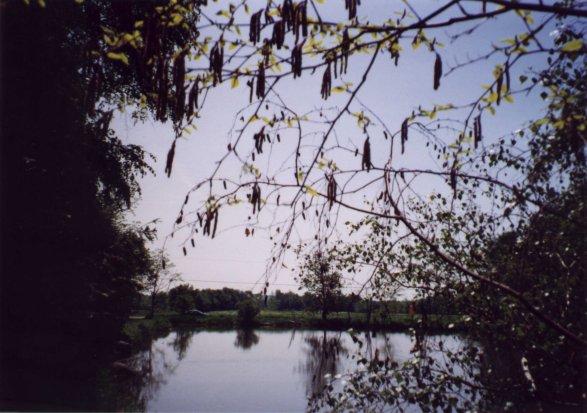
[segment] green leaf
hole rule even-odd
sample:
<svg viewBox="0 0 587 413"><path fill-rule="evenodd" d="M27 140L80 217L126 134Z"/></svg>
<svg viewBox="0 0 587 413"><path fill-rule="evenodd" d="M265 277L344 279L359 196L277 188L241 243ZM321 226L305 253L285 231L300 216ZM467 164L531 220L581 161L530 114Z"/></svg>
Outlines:
<svg viewBox="0 0 587 413"><path fill-rule="evenodd" d="M233 89L237 87L238 87L239 83L238 77L233 77L231 80L231 88Z"/></svg>
<svg viewBox="0 0 587 413"><path fill-rule="evenodd" d="M561 46L561 51L570 52L578 51L579 50L583 47L583 43L580 39L576 39L568 42L562 47Z"/></svg>
<svg viewBox="0 0 587 413"><path fill-rule="evenodd" d="M107 57L114 60L119 60L126 64L127 65L129 64L128 57L123 53L119 53L109 52L108 54L107 52Z"/></svg>
<svg viewBox="0 0 587 413"><path fill-rule="evenodd" d="M318 196L318 192L311 187L309 186L305 186L306 191L312 196Z"/></svg>

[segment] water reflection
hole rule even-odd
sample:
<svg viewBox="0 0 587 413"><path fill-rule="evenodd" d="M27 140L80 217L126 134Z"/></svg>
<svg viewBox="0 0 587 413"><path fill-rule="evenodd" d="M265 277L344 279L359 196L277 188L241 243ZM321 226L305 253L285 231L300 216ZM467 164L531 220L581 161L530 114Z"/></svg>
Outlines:
<svg viewBox="0 0 587 413"><path fill-rule="evenodd" d="M410 359L429 356L441 362L440 353L428 347L439 344L438 339L397 333L358 333L353 337L346 332L297 330L281 331L267 329L213 330L183 330L171 333L168 337L156 340L150 347L121 362L127 367L117 369L116 385L110 384L109 389L117 388L107 411L276 411L289 410L302 411L306 409L308 398L323 391L331 383L336 391L340 390L347 375L359 370L375 369L379 366L397 366ZM443 337L445 348L452 348L462 343L462 339ZM229 388L231 397L224 397ZM344 376L339 380L332 380L339 375Z"/></svg>
<svg viewBox="0 0 587 413"><path fill-rule="evenodd" d="M325 330L322 334L311 333L303 338L305 346L303 350L305 354L305 360L299 363L298 371L306 376L306 394L309 396L320 393L329 382L331 377L336 375L339 371L341 362L343 358L347 358L349 353L347 348L343 344L341 338L342 332L328 334Z"/></svg>
<svg viewBox="0 0 587 413"><path fill-rule="evenodd" d="M244 350L248 350L259 343L259 337L253 329L239 329L236 333L236 337L234 342L234 346L238 348L242 348Z"/></svg>
<svg viewBox="0 0 587 413"><path fill-rule="evenodd" d="M180 361L184 358L189 347L192 341L193 336L198 332L193 330L187 329L181 329L176 331L174 340L172 341L171 345L174 350L177 354L178 361Z"/></svg>
<svg viewBox="0 0 587 413"><path fill-rule="evenodd" d="M113 373L113 382L109 383L110 392L105 392L105 396L112 399L108 404L116 411L133 411L142 412L146 410L149 402L157 395L162 386L166 385L169 376L173 374L190 345L192 334L177 332L175 338L171 344L178 356L177 361L171 361L167 350L168 346L162 345L162 343L154 342L149 345L147 349L138 352L129 358L114 363L112 367Z"/></svg>

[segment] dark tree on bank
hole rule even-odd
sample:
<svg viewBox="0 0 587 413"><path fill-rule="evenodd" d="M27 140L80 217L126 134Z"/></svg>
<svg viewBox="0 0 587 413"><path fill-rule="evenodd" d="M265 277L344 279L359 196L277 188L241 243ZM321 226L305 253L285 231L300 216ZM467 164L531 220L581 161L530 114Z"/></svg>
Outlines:
<svg viewBox="0 0 587 413"><path fill-rule="evenodd" d="M305 257L297 279L301 289L307 290L316 300L317 307L321 312L322 320L325 321L328 315L334 308L336 300L341 295L342 289L342 276L333 265L329 256L320 251L316 251L306 256Z"/></svg>
<svg viewBox="0 0 587 413"><path fill-rule="evenodd" d="M132 302L142 287L141 280L150 270L150 257L145 242L153 236L149 228L126 225L122 216L140 196L138 178L152 170L141 147L123 144L110 128L114 109L128 99L140 100L142 95L153 90L153 62L167 65L175 51L174 45L191 36L197 37L196 29L170 28L152 53L161 56L145 63L142 55L119 60L125 44L111 46L105 53L104 27L114 30L131 30L137 20L146 20L155 13L157 2L129 2L88 1L81 5L73 1L35 2L10 1L2 3L2 64L1 211L2 240L1 269L1 333L0 398L8 408L26 400L34 410L47 408L44 404L61 399L57 390L40 384L49 376L59 383L59 377L86 376L80 363L89 363L118 339ZM80 393L78 409L92 408ZM153 108L153 101L147 101L138 118ZM167 117L167 107L159 106L160 117ZM161 82L168 82L169 73L160 73Z"/></svg>
<svg viewBox="0 0 587 413"><path fill-rule="evenodd" d="M260 307L258 302L253 298L246 300L241 302L237 304L237 316L239 324L243 326L251 326L255 324L256 318L260 311Z"/></svg>

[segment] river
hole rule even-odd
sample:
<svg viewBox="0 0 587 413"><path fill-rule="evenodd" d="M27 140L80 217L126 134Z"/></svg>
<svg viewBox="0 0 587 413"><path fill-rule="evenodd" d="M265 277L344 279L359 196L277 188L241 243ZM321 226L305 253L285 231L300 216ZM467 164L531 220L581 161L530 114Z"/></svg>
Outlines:
<svg viewBox="0 0 587 413"><path fill-rule="evenodd" d="M125 379L125 385L119 387L117 409L156 412L179 411L248 412L275 411L305 411L308 397L319 391L334 378L343 377L335 382L339 386L345 375L358 367L353 357L358 349L348 332L334 331L258 329L218 331L208 330L178 330L152 342L148 348L122 362L139 373L136 379ZM403 333L359 333L360 337L365 344L361 349L361 354L369 358L377 351L378 355L400 363L411 357L414 343L410 335ZM455 335L433 336L433 340L443 340L445 347L457 348L463 340Z"/></svg>

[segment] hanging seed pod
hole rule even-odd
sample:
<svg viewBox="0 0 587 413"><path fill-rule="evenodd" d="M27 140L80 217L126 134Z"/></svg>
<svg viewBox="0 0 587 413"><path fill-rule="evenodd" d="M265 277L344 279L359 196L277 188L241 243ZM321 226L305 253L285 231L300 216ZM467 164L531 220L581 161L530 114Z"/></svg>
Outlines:
<svg viewBox="0 0 587 413"><path fill-rule="evenodd" d="M276 201L276 203L279 207L280 201L280 195L278 195Z"/></svg>
<svg viewBox="0 0 587 413"><path fill-rule="evenodd" d="M336 200L336 197L337 185L335 180L333 174L331 174L327 176L327 199L329 203L329 209L331 209L333 205Z"/></svg>
<svg viewBox="0 0 587 413"><path fill-rule="evenodd" d="M256 96L257 98L262 99L265 95L265 70L264 65L262 62L259 67L257 79Z"/></svg>
<svg viewBox="0 0 587 413"><path fill-rule="evenodd" d="M255 44L260 41L261 25L261 17L263 13L263 8L257 12L251 15L250 23L249 40Z"/></svg>
<svg viewBox="0 0 587 413"><path fill-rule="evenodd" d="M286 24L288 30L292 30L291 29L293 25L293 5L291 0L285 0L282 6L281 11L281 15L283 19Z"/></svg>
<svg viewBox="0 0 587 413"><path fill-rule="evenodd" d="M262 147L266 136L264 132L265 126L263 126L260 131L253 136L255 143L255 149L259 155L260 154L263 153Z"/></svg>
<svg viewBox="0 0 587 413"><path fill-rule="evenodd" d="M250 197L250 201L253 205L253 214L257 213L255 212L260 212L261 206L261 192L260 188L257 183L255 183L252 189L252 193Z"/></svg>
<svg viewBox="0 0 587 413"><path fill-rule="evenodd" d="M482 140L481 119L481 115L479 114L474 120L474 140L475 148L479 147L478 146L478 143Z"/></svg>
<svg viewBox="0 0 587 413"><path fill-rule="evenodd" d="M196 212L197 217L199 222L200 227L202 227L203 223L203 221L202 217L199 212Z"/></svg>
<svg viewBox="0 0 587 413"><path fill-rule="evenodd" d="M166 269L166 263L164 257L161 261L161 265L163 269Z"/></svg>
<svg viewBox="0 0 587 413"><path fill-rule="evenodd" d="M302 30L302 36L307 37L308 35L308 29L307 8L307 1L304 1L300 6L300 15Z"/></svg>
<svg viewBox="0 0 587 413"><path fill-rule="evenodd" d="M300 3L293 6L293 10L292 17L293 17L292 26L295 37L295 42L299 41L300 29L303 36L307 36L307 12L306 1Z"/></svg>
<svg viewBox="0 0 587 413"><path fill-rule="evenodd" d="M272 44L276 46L279 51L282 47L284 42L285 36L285 25L283 20L280 20L274 24L273 29L272 40Z"/></svg>
<svg viewBox="0 0 587 413"><path fill-rule="evenodd" d="M442 75L442 61L439 54L437 52L436 54L436 58L434 68L434 81L433 85L434 87L434 91L438 89L440 85L440 79Z"/></svg>
<svg viewBox="0 0 587 413"><path fill-rule="evenodd" d="M219 41L215 45L212 49L210 53L210 70L213 74L213 84L215 85L218 83L222 82L222 73L224 57L224 49L222 45L222 36Z"/></svg>
<svg viewBox="0 0 587 413"><path fill-rule="evenodd" d="M181 224L181 223L183 219L183 211L182 211L176 220L175 224L176 223L177 224Z"/></svg>
<svg viewBox="0 0 587 413"><path fill-rule="evenodd" d="M293 75L294 79L301 76L302 72L302 49L306 39L304 39L300 44L295 46L292 50L291 57L291 62Z"/></svg>
<svg viewBox="0 0 587 413"><path fill-rule="evenodd" d="M403 155L405 148L405 143L408 139L408 118L406 118L403 122L401 126L401 132L400 136L401 146L401 152Z"/></svg>
<svg viewBox="0 0 587 413"><path fill-rule="evenodd" d="M223 181L223 187L226 191L227 188L227 184L226 181Z"/></svg>
<svg viewBox="0 0 587 413"><path fill-rule="evenodd" d="M343 33L343 39L340 47L341 47L341 66L340 70L342 74L343 73L346 74L348 66L349 53L350 49L350 38L348 32L348 28L345 28L345 31Z"/></svg>
<svg viewBox="0 0 587 413"><path fill-rule="evenodd" d="M294 76L294 78L299 77L301 76L302 72L302 49L305 42L305 38L299 45L296 45L292 51L292 69Z"/></svg>
<svg viewBox="0 0 587 413"><path fill-rule="evenodd" d="M187 108L188 117L191 117L193 114L195 108L196 110L199 106L198 102L199 88L199 87L200 78L198 74L190 90L188 97L188 110Z"/></svg>
<svg viewBox="0 0 587 413"><path fill-rule="evenodd" d="M169 151L168 150L165 172L169 178L171 173L175 152L175 146L176 140L174 140L171 147Z"/></svg>
<svg viewBox="0 0 587 413"><path fill-rule="evenodd" d="M185 103L185 90L184 86L185 80L185 57L188 51L183 51L174 59L173 76L173 81L175 90L176 102L175 112L176 114L176 118L180 120L183 118L184 107Z"/></svg>
<svg viewBox="0 0 587 413"><path fill-rule="evenodd" d="M195 242L193 238L192 237L191 242L192 247L195 247Z"/></svg>
<svg viewBox="0 0 587 413"><path fill-rule="evenodd" d="M364 143L362 161L362 170L367 169L367 171L370 171L372 165L371 162L371 152L369 138L368 136Z"/></svg>
<svg viewBox="0 0 587 413"><path fill-rule="evenodd" d="M187 256L187 251L185 247L182 248L184 256Z"/></svg>
<svg viewBox="0 0 587 413"><path fill-rule="evenodd" d="M348 16L349 20L350 20L356 17L357 9L357 5L360 5L360 0L345 0L345 9L348 10Z"/></svg>
<svg viewBox="0 0 587 413"><path fill-rule="evenodd" d="M329 61L328 63L323 76L321 88L321 95L324 100L325 100L330 96L331 92L331 65Z"/></svg>
<svg viewBox="0 0 587 413"><path fill-rule="evenodd" d="M211 224L213 219L213 212L211 208L208 208L206 211L204 224L203 227L203 235L210 235Z"/></svg>
<svg viewBox="0 0 587 413"><path fill-rule="evenodd" d="M187 194L184 200L183 206L184 204L184 206L188 203L189 199L189 194Z"/></svg>
<svg viewBox="0 0 587 413"><path fill-rule="evenodd" d="M218 219L219 214L218 212L218 208L214 208L214 222L213 229L211 237L214 238L215 238L216 232L217 231Z"/></svg>

